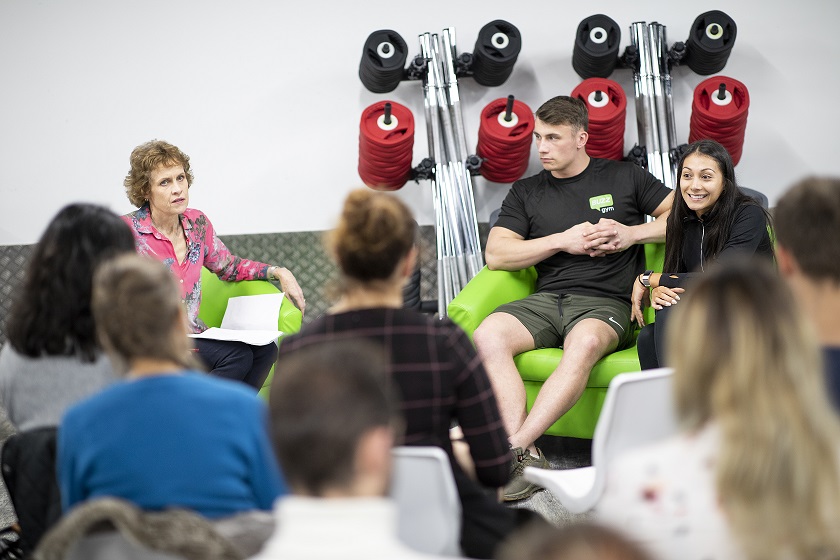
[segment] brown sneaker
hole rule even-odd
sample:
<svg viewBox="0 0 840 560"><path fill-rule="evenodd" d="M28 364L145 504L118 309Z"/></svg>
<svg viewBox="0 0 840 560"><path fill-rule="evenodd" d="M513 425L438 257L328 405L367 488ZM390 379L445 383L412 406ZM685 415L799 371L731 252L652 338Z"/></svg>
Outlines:
<svg viewBox="0 0 840 560"><path fill-rule="evenodd" d="M524 467L529 466L540 468L549 469L550 465L544 456L541 450L537 449L538 456L534 457L528 451L518 447L510 449L514 457L511 470L511 477L504 489L503 496L503 501L517 501L527 498L536 492L541 487L524 479L523 475Z"/></svg>

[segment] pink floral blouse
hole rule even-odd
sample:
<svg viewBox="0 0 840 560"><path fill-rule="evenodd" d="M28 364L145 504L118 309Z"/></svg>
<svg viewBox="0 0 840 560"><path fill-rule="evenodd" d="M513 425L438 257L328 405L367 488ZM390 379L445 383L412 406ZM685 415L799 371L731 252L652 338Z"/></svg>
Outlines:
<svg viewBox="0 0 840 560"><path fill-rule="evenodd" d="M198 317L201 300L201 268L206 267L224 281L235 281L259 279L266 279L270 265L241 258L231 254L224 244L216 235L212 224L203 212L188 208L180 217L188 244L186 257L183 262L177 263L173 245L170 240L161 234L153 225L148 205L145 205L137 210L121 217L131 228L135 236L137 253L149 255L163 262L178 278L192 333L201 333L207 328Z"/></svg>

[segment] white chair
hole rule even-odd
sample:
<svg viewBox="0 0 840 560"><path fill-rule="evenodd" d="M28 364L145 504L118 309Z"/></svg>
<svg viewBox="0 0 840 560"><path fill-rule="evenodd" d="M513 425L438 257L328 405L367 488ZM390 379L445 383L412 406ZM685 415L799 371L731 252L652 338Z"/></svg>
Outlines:
<svg viewBox="0 0 840 560"><path fill-rule="evenodd" d="M461 530L461 506L448 455L439 447L411 447L405 446L392 449L392 455L394 460L390 496L397 503L399 512L398 533L401 540L412 549L429 554L454 557L461 556L459 543Z"/></svg>
<svg viewBox="0 0 840 560"><path fill-rule="evenodd" d="M619 374L610 383L601 413L597 423L592 442L592 466L588 467L562 470L554 470L526 467L523 474L525 479L548 489L570 513L583 513L592 509L603 495L607 465L626 450L676 434L678 429L673 410L671 378L673 370L669 367L639 372Z"/></svg>

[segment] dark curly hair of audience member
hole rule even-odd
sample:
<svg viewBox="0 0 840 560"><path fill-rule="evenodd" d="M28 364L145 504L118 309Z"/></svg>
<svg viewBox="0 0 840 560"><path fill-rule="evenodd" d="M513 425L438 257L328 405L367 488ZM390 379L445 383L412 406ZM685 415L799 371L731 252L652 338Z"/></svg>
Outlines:
<svg viewBox="0 0 840 560"><path fill-rule="evenodd" d="M409 209L404 203L392 195L364 189L357 189L349 194L337 227L327 235L326 242L328 248L334 255L347 280L365 282L388 279L393 274L400 259L406 256L416 243L417 225Z"/></svg>
<svg viewBox="0 0 840 560"><path fill-rule="evenodd" d="M27 266L24 279L13 302L7 325L7 334L10 344L20 354L35 358L42 356L78 356L83 362L93 362L96 358L98 347L90 304L91 300L91 282L95 268L102 262L115 255L135 251L135 241L130 229L116 214L101 206L80 203L66 206L52 219L35 247Z"/></svg>

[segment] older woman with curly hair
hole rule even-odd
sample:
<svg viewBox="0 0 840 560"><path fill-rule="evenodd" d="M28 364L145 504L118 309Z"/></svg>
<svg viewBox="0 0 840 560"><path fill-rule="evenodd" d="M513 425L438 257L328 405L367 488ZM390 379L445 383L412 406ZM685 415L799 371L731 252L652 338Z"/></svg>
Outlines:
<svg viewBox="0 0 840 560"><path fill-rule="evenodd" d="M286 268L240 258L232 254L217 236L212 224L203 212L189 207L189 191L193 178L189 157L177 147L162 140L154 140L134 148L130 158L131 169L123 182L129 201L139 209L123 217L135 234L138 252L159 259L178 278L182 299L186 307L191 333L202 333L207 327L198 318L201 296L201 268L205 267L226 281L262 279L277 279L288 297L303 311L305 307L304 295L293 274ZM195 344L200 358L211 374L242 381L256 388L261 387L277 355L277 345L256 346L234 341L196 339Z"/></svg>

